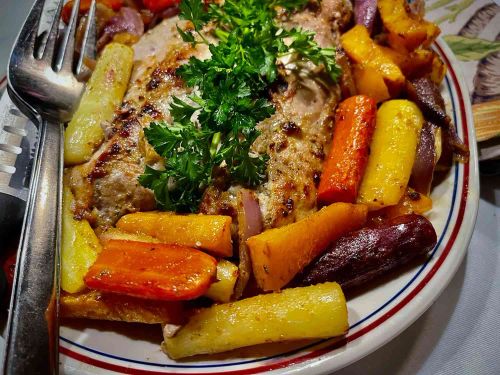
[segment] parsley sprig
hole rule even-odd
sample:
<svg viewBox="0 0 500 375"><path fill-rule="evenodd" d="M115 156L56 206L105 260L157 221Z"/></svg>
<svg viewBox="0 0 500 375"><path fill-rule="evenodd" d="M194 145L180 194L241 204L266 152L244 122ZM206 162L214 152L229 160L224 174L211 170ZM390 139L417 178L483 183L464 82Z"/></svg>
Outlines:
<svg viewBox="0 0 500 375"><path fill-rule="evenodd" d="M163 122L153 122L145 131L146 139L165 160L165 170L157 170L147 167L139 182L154 191L158 205L163 209L179 211L196 211L205 188L211 184L215 167L224 168L231 182L249 186L256 186L265 180L267 155L254 154L249 150L259 134L256 128L257 124L274 113L274 107L266 98L265 90L278 78L277 59L290 54L297 60L310 61L319 66L323 66L332 79L336 80L340 72L333 49L319 47L314 40L314 34L297 28L285 30L276 23L277 9L281 8L288 12L292 12L305 6L308 0L225 0L223 6L212 3L207 6L200 0L183 0L180 6L180 18L191 22L193 29L187 32L177 28L183 40L194 45L207 44L212 57L204 61L192 56L188 63L177 69L177 73L189 87L196 88L186 102L174 96L170 108L173 124L169 126ZM213 34L218 40L217 44L208 41L202 30L209 23Z"/></svg>

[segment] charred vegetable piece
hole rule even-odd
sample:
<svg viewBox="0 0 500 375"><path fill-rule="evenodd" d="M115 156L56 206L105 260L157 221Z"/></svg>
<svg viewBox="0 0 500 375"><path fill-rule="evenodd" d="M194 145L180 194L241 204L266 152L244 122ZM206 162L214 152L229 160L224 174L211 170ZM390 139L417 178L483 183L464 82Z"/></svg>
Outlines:
<svg viewBox="0 0 500 375"><path fill-rule="evenodd" d="M446 134L443 134L444 139L449 143L457 159L461 161L467 161L469 156L469 149L459 138L455 127L450 118L446 113L444 100L441 95L439 87L428 77L421 77L407 82L406 88L408 97L418 105L428 120L443 128Z"/></svg>
<svg viewBox="0 0 500 375"><path fill-rule="evenodd" d="M406 79L400 69L384 51L384 50L371 39L366 27L361 25L357 25L341 36L341 43L348 56L356 63L368 66L379 72L382 76L392 95L397 95L403 87Z"/></svg>
<svg viewBox="0 0 500 375"><path fill-rule="evenodd" d="M330 204L336 202L342 202L351 203L355 202L360 184L367 164L370 144L375 127L376 103L372 98L364 95L352 96L339 104L335 118L335 127L332 144L328 158L324 164L318 191L318 200L324 204Z"/></svg>
<svg viewBox="0 0 500 375"><path fill-rule="evenodd" d="M215 255L224 256L232 256L232 248L230 227L232 220L230 216L214 215L200 215L196 214L180 215L170 212L138 212L123 216L117 223L116 227L124 231L131 233L141 233L149 235L159 239L162 243L173 244L203 249Z"/></svg>
<svg viewBox="0 0 500 375"><path fill-rule="evenodd" d="M135 9L128 7L122 7L119 12L112 16L105 25L97 42L97 49L100 50L111 41L117 42L122 44L131 45L135 44L144 33L144 22L139 12Z"/></svg>
<svg viewBox="0 0 500 375"><path fill-rule="evenodd" d="M345 289L364 284L378 276L382 275L395 268L407 263L418 256L425 254L433 248L437 241L436 233L431 223L422 216L412 214L395 218L380 226L373 228L364 228L342 237L323 255L306 269L297 279L301 285L308 285L320 283L327 281L336 281Z"/></svg>
<svg viewBox="0 0 500 375"><path fill-rule="evenodd" d="M249 238L247 242L252 262L253 272L259 287L264 291L279 290L283 287L310 262L324 251L329 244L347 232L360 228L366 222L367 209L366 205L361 205L342 203L335 203L328 206L298 222L281 227L268 230L258 235Z"/></svg>
<svg viewBox="0 0 500 375"><path fill-rule="evenodd" d="M112 240L107 243L94 264L84 278L86 286L93 289L138 297L147 299L172 301L194 299L204 294L215 279L217 262L213 257L198 250L182 246L118 240Z"/></svg>
<svg viewBox="0 0 500 375"><path fill-rule="evenodd" d="M402 52L415 50L419 46L429 47L441 31L438 26L422 19L419 15L408 12L406 0L378 0L378 7L384 27L389 31L388 40L390 45L394 48L402 51Z"/></svg>
<svg viewBox="0 0 500 375"><path fill-rule="evenodd" d="M374 210L397 204L406 190L415 158L417 145L424 119L421 112L415 104L407 100L390 100L382 104L377 112L376 125L367 166L359 191L357 202L368 205L370 210Z"/></svg>
<svg viewBox="0 0 500 375"><path fill-rule="evenodd" d="M191 318L189 322L179 330L174 337L166 338L163 344L163 348L170 358L177 359L195 355L217 353L248 346L272 342L317 338L325 338L343 335L348 330L347 310L345 298L341 289L337 283L324 283L324 284L301 288L286 289L279 293L265 294L227 304L216 305L202 310Z"/></svg>
<svg viewBox="0 0 500 375"><path fill-rule="evenodd" d="M157 301L150 301L139 298L109 293L104 293L95 290L74 294L62 293L60 299L61 316L67 318L79 318L118 321L151 324L165 323L180 324L185 320L186 313L181 302Z"/></svg>
<svg viewBox="0 0 500 375"><path fill-rule="evenodd" d="M377 13L377 0L354 0L354 11L355 23L363 25L367 28L370 33L372 32Z"/></svg>
<svg viewBox="0 0 500 375"><path fill-rule="evenodd" d="M413 165L410 181L410 185L418 192L425 195L429 195L435 168L437 162L435 144L435 126L431 122L425 121L421 131L414 164Z"/></svg>

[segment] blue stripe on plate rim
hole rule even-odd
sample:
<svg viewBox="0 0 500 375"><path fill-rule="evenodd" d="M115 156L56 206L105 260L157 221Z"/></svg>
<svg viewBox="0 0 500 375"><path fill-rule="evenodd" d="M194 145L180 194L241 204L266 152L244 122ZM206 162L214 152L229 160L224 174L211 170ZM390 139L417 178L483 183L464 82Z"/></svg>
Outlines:
<svg viewBox="0 0 500 375"><path fill-rule="evenodd" d="M126 358L103 352L90 348L61 336L60 340L85 351L104 357L112 359L146 366L166 368L211 368L235 366L266 361L281 357L288 357L329 341L332 339L326 339L315 342L291 351L270 356L244 361L226 363L197 365L191 364L187 365L173 364L167 364L148 362ZM426 268L435 255L448 231L450 222L456 207L456 201L458 182L459 168L459 164L455 163L453 167L454 171L454 179L451 205L444 229L439 238L438 242L427 259L420 267L413 277L397 292L388 300L383 304L365 317L350 326L349 330L352 330L376 315L386 308L400 296L405 291L410 287ZM451 99L452 111L455 125L457 122L457 117L455 99L448 75L445 78L446 85Z"/></svg>

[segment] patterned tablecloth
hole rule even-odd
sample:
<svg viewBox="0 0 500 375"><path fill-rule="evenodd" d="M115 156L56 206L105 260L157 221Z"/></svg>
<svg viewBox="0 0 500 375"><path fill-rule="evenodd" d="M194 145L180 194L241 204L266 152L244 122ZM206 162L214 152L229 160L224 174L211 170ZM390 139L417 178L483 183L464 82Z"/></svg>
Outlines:
<svg viewBox="0 0 500 375"><path fill-rule="evenodd" d="M430 309L409 328L391 342L365 358L338 372L339 375L360 374L457 374L492 375L500 374L500 283L500 179L497 162L493 169L497 176L481 175L481 198L477 223L468 254L459 270L448 287ZM474 105L485 103L500 107L500 0L432 0L426 2L426 18L437 22L442 30L442 35L460 62ZM0 94L5 86L4 71L12 43L31 4L32 0L0 0L0 12L2 19L0 26ZM481 157L486 159L500 156L500 137L480 144Z"/></svg>

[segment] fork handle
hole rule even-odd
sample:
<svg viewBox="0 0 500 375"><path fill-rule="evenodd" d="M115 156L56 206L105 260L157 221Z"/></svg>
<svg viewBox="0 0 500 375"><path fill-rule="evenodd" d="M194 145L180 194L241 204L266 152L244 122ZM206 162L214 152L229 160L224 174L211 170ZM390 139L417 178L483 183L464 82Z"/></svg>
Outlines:
<svg viewBox="0 0 500 375"><path fill-rule="evenodd" d="M31 182L17 262L11 302L5 353L4 373L10 375L33 374L58 374L58 350L59 332L58 315L60 251L62 184L62 150L63 128L61 124L42 123L40 127L40 139L35 161L34 175Z"/></svg>

